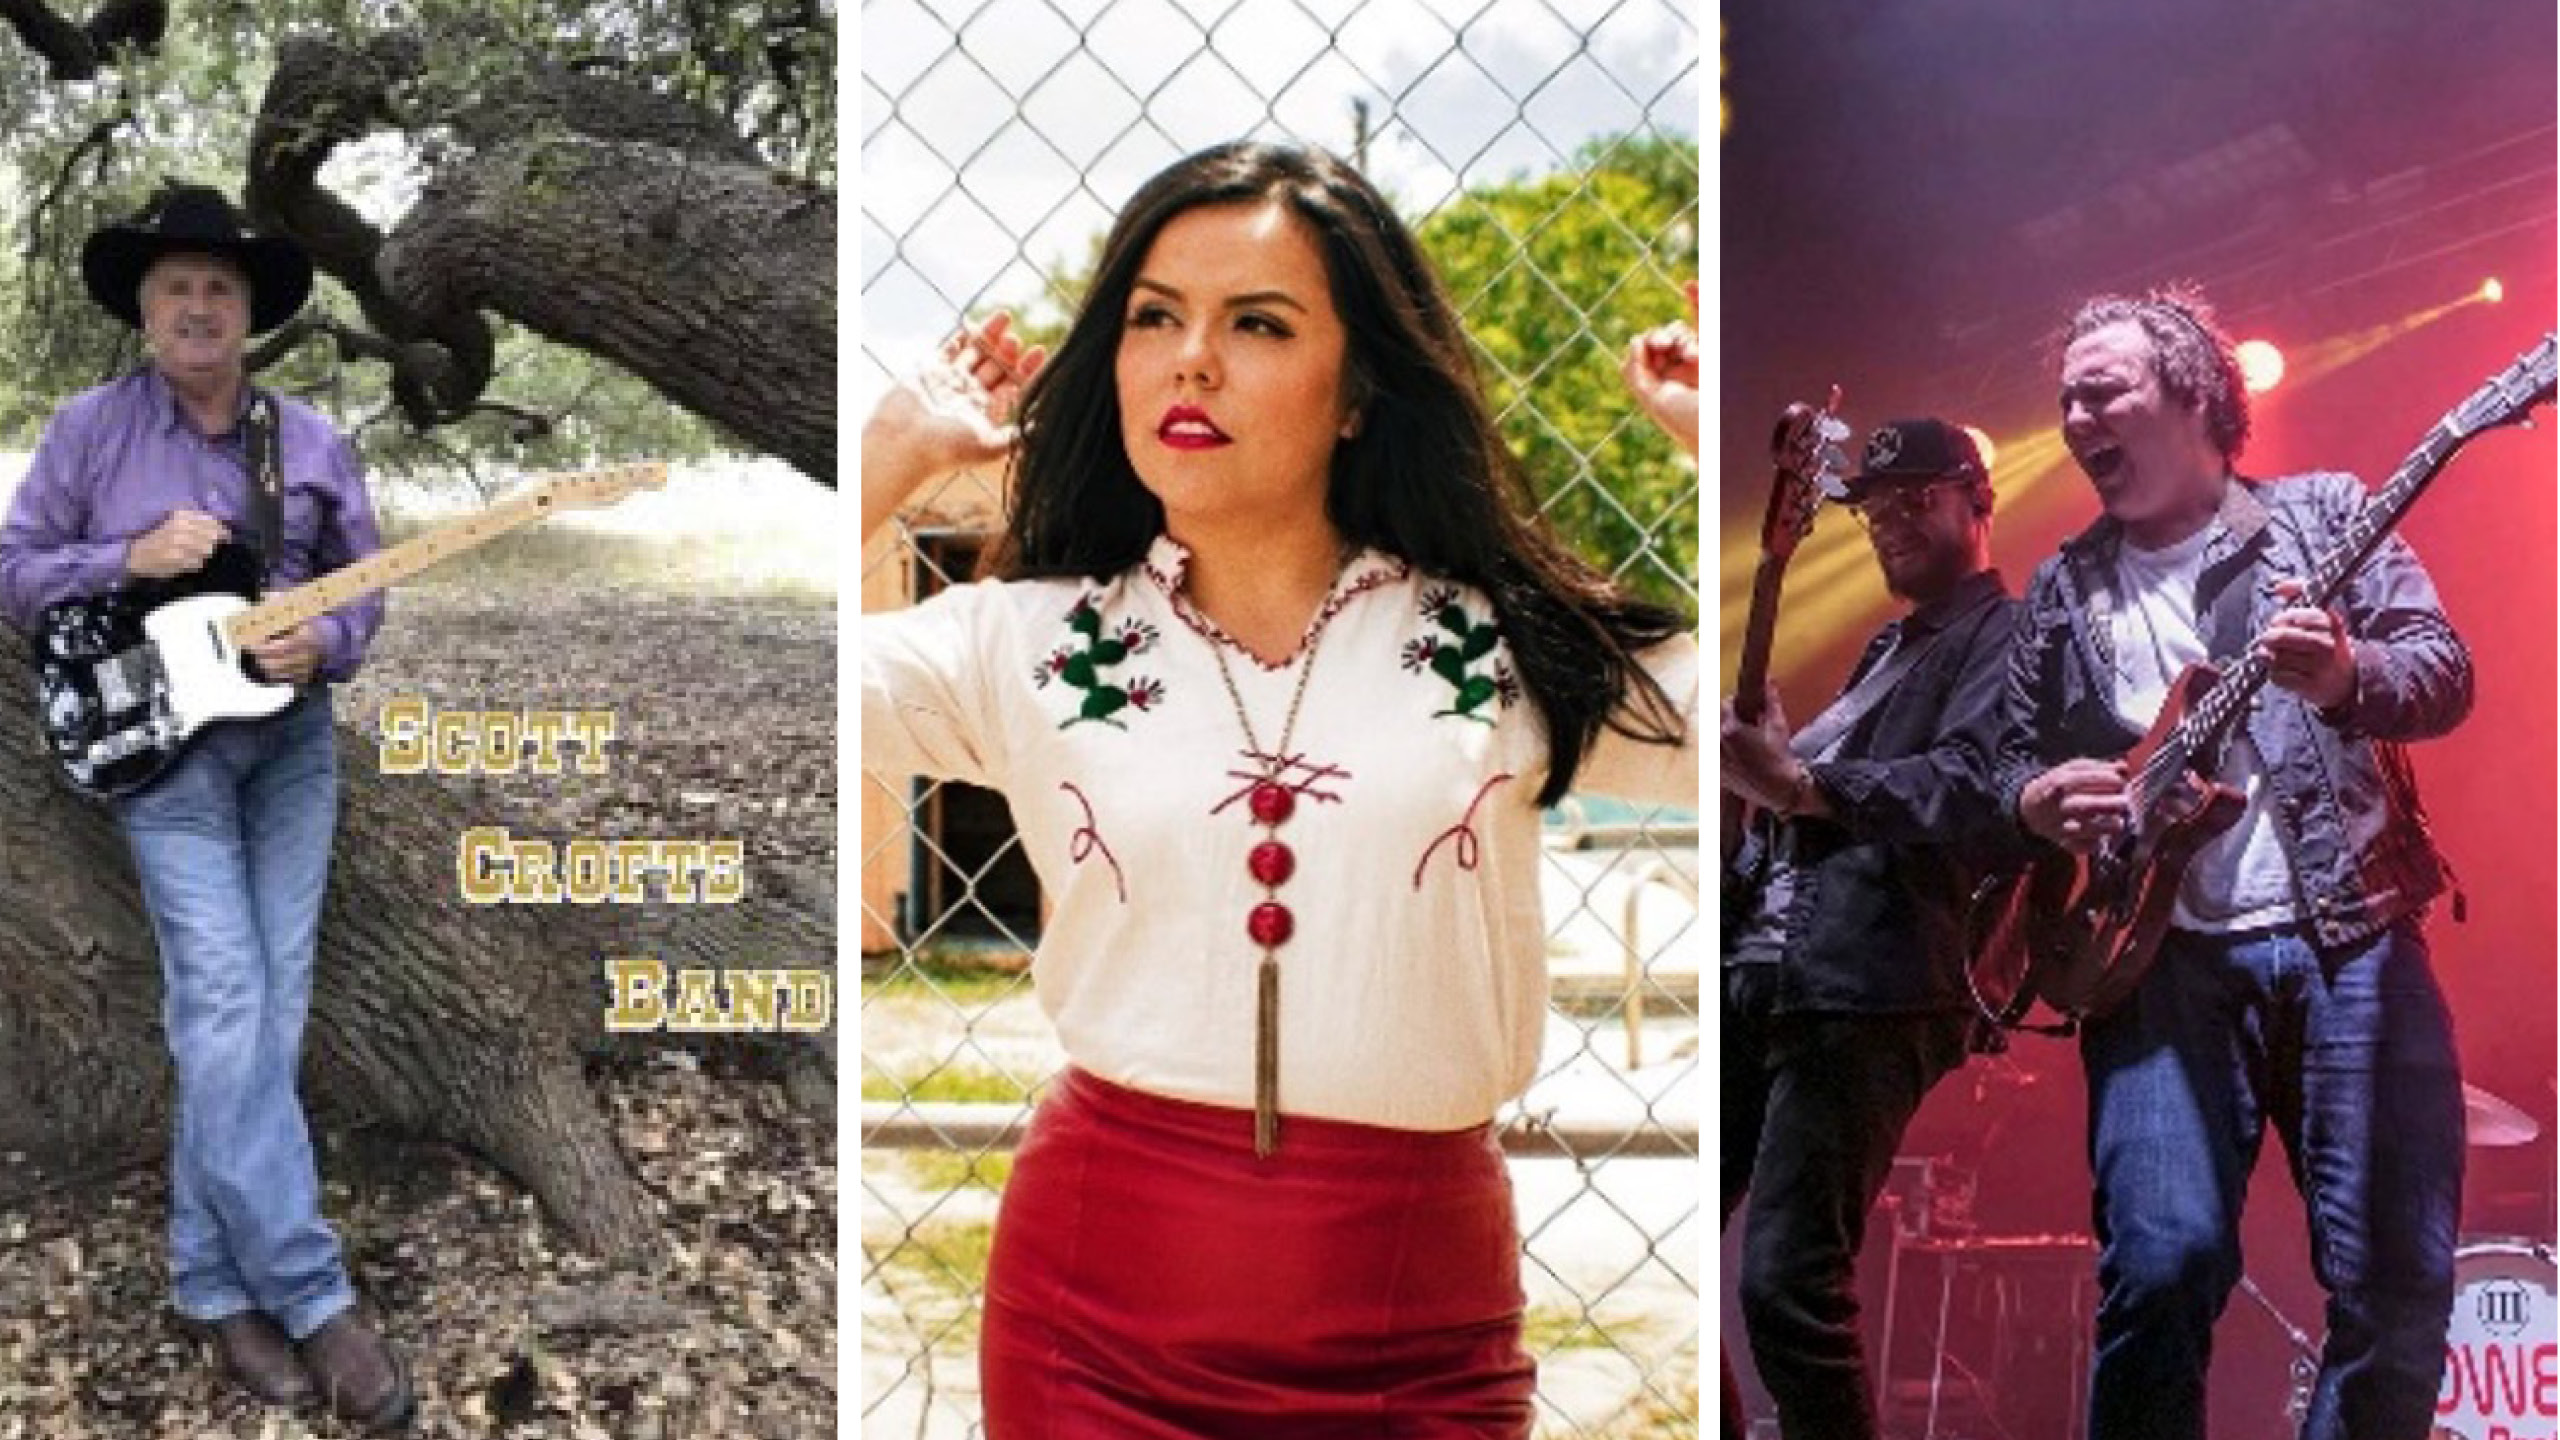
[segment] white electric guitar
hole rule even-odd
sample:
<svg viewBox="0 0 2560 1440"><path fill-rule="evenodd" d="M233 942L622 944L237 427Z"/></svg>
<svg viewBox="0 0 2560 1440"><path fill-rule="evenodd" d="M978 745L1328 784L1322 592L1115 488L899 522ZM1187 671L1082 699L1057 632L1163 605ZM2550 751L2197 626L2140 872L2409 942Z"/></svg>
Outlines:
<svg viewBox="0 0 2560 1440"><path fill-rule="evenodd" d="M666 465L653 462L544 478L472 515L464 516L338 570L259 600L259 566L249 546L227 539L196 572L170 580L137 582L103 596L59 603L47 609L35 639L39 702L52 751L73 785L91 793L122 796L148 785L207 725L270 716L294 701L298 687L264 679L245 649L562 509L603 507L665 482Z"/></svg>

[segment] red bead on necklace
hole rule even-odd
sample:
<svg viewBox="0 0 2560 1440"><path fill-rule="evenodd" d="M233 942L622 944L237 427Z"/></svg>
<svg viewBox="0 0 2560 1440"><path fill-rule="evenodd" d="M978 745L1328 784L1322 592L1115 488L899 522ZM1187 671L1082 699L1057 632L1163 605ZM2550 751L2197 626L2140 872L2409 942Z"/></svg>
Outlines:
<svg viewBox="0 0 2560 1440"><path fill-rule="evenodd" d="M1255 879L1266 887L1276 887L1286 882L1294 872L1294 854L1287 845L1275 839L1258 843L1248 855L1248 869Z"/></svg>
<svg viewBox="0 0 2560 1440"><path fill-rule="evenodd" d="M1257 943L1267 947L1277 947L1290 939L1294 929L1294 919L1288 908L1274 901L1266 901L1253 908L1248 917L1248 932Z"/></svg>
<svg viewBox="0 0 2560 1440"><path fill-rule="evenodd" d="M1250 795L1249 804L1255 819L1263 824L1275 827L1289 819L1293 814L1295 801L1292 793L1282 785L1266 780L1256 785Z"/></svg>

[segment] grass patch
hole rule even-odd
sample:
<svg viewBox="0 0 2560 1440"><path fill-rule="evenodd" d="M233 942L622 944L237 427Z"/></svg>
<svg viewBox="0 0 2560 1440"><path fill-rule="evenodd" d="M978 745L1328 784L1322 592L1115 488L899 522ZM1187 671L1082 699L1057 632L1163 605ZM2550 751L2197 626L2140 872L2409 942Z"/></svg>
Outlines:
<svg viewBox="0 0 2560 1440"><path fill-rule="evenodd" d="M1700 1392L1698 1383L1693 1378L1680 1387L1675 1398L1667 1400L1657 1395L1648 1395L1632 1410L1604 1432L1608 1440L1694 1440L1700 1433Z"/></svg>
<svg viewBox="0 0 2560 1440"><path fill-rule="evenodd" d="M861 989L864 1001L929 1001L938 997L964 1009L981 1009L1017 994L1029 994L1030 981L1013 955L1003 964L956 952L925 950L903 959L890 958L876 975L871 960L865 959Z"/></svg>
<svg viewBox="0 0 2560 1440"><path fill-rule="evenodd" d="M899 1243L878 1252L876 1284L895 1301L908 1327L938 1353L968 1356L977 1350L981 1303L992 1245L992 1222L929 1220L916 1225Z"/></svg>
<svg viewBox="0 0 2560 1440"><path fill-rule="evenodd" d="M1000 1192L1009 1179L1014 1157L1003 1153L974 1154L949 1151L911 1151L902 1156L900 1162L912 1178L924 1188L943 1191L974 1187L993 1193Z"/></svg>
<svg viewBox="0 0 2560 1440"><path fill-rule="evenodd" d="M992 1244L993 1223L985 1220L955 1221L930 1220L917 1224L905 1240L883 1257L882 1266L918 1283L955 1296L975 1296L984 1290Z"/></svg>
<svg viewBox="0 0 2560 1440"><path fill-rule="evenodd" d="M832 577L811 573L820 568L808 556L795 554L793 563L776 567L774 553L807 548L793 537L724 533L664 538L568 525L538 524L501 537L442 562L413 583L430 587L491 587L577 576L586 582L635 586L654 591L788 597L832 605L836 594ZM412 514L393 517L382 526L385 546L416 536L453 517Z"/></svg>
<svg viewBox="0 0 2560 1440"><path fill-rule="evenodd" d="M1524 1319L1523 1344L1532 1355L1545 1355L1559 1350L1620 1348L1616 1341L1581 1311L1551 1306L1530 1307Z"/></svg>
<svg viewBox="0 0 2560 1440"><path fill-rule="evenodd" d="M889 1102L1024 1103L1035 1093L1031 1085L1005 1073L984 1067L949 1065L924 1074L903 1076L867 1069L862 1079L861 1095L864 1100Z"/></svg>

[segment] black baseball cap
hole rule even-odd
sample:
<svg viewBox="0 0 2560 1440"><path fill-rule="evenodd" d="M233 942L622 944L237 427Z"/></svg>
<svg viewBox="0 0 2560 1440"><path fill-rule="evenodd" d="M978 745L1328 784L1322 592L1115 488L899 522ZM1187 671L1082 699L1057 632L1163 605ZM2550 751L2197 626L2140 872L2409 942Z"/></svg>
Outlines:
<svg viewBox="0 0 2560 1440"><path fill-rule="evenodd" d="M1866 440L1859 471L1846 482L1848 498L1854 500L1874 485L1899 482L1916 482L1965 476L1987 484L1989 476L1972 436L1960 426L1934 418L1895 420L1877 428Z"/></svg>

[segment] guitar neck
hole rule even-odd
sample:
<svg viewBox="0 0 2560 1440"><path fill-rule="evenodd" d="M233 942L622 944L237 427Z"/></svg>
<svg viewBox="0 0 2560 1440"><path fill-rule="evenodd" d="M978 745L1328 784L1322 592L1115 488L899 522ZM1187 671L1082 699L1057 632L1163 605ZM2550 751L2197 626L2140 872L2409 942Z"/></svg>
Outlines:
<svg viewBox="0 0 2560 1440"><path fill-rule="evenodd" d="M1759 721L1772 651L1780 591L1788 559L1764 551L1757 562L1734 691L1736 717L1749 724Z"/></svg>
<svg viewBox="0 0 2560 1440"><path fill-rule="evenodd" d="M232 643L245 646L290 631L294 627L548 516L555 507L555 494L549 486L539 486L474 513L447 522L398 545L381 550L349 566L275 594L223 622Z"/></svg>
<svg viewBox="0 0 2560 1440"><path fill-rule="evenodd" d="M2345 586L2368 557L2378 548L2463 442L2440 422L2373 496L2360 509L2337 544L2320 557L2311 576L2304 604L2317 608L2326 606Z"/></svg>

